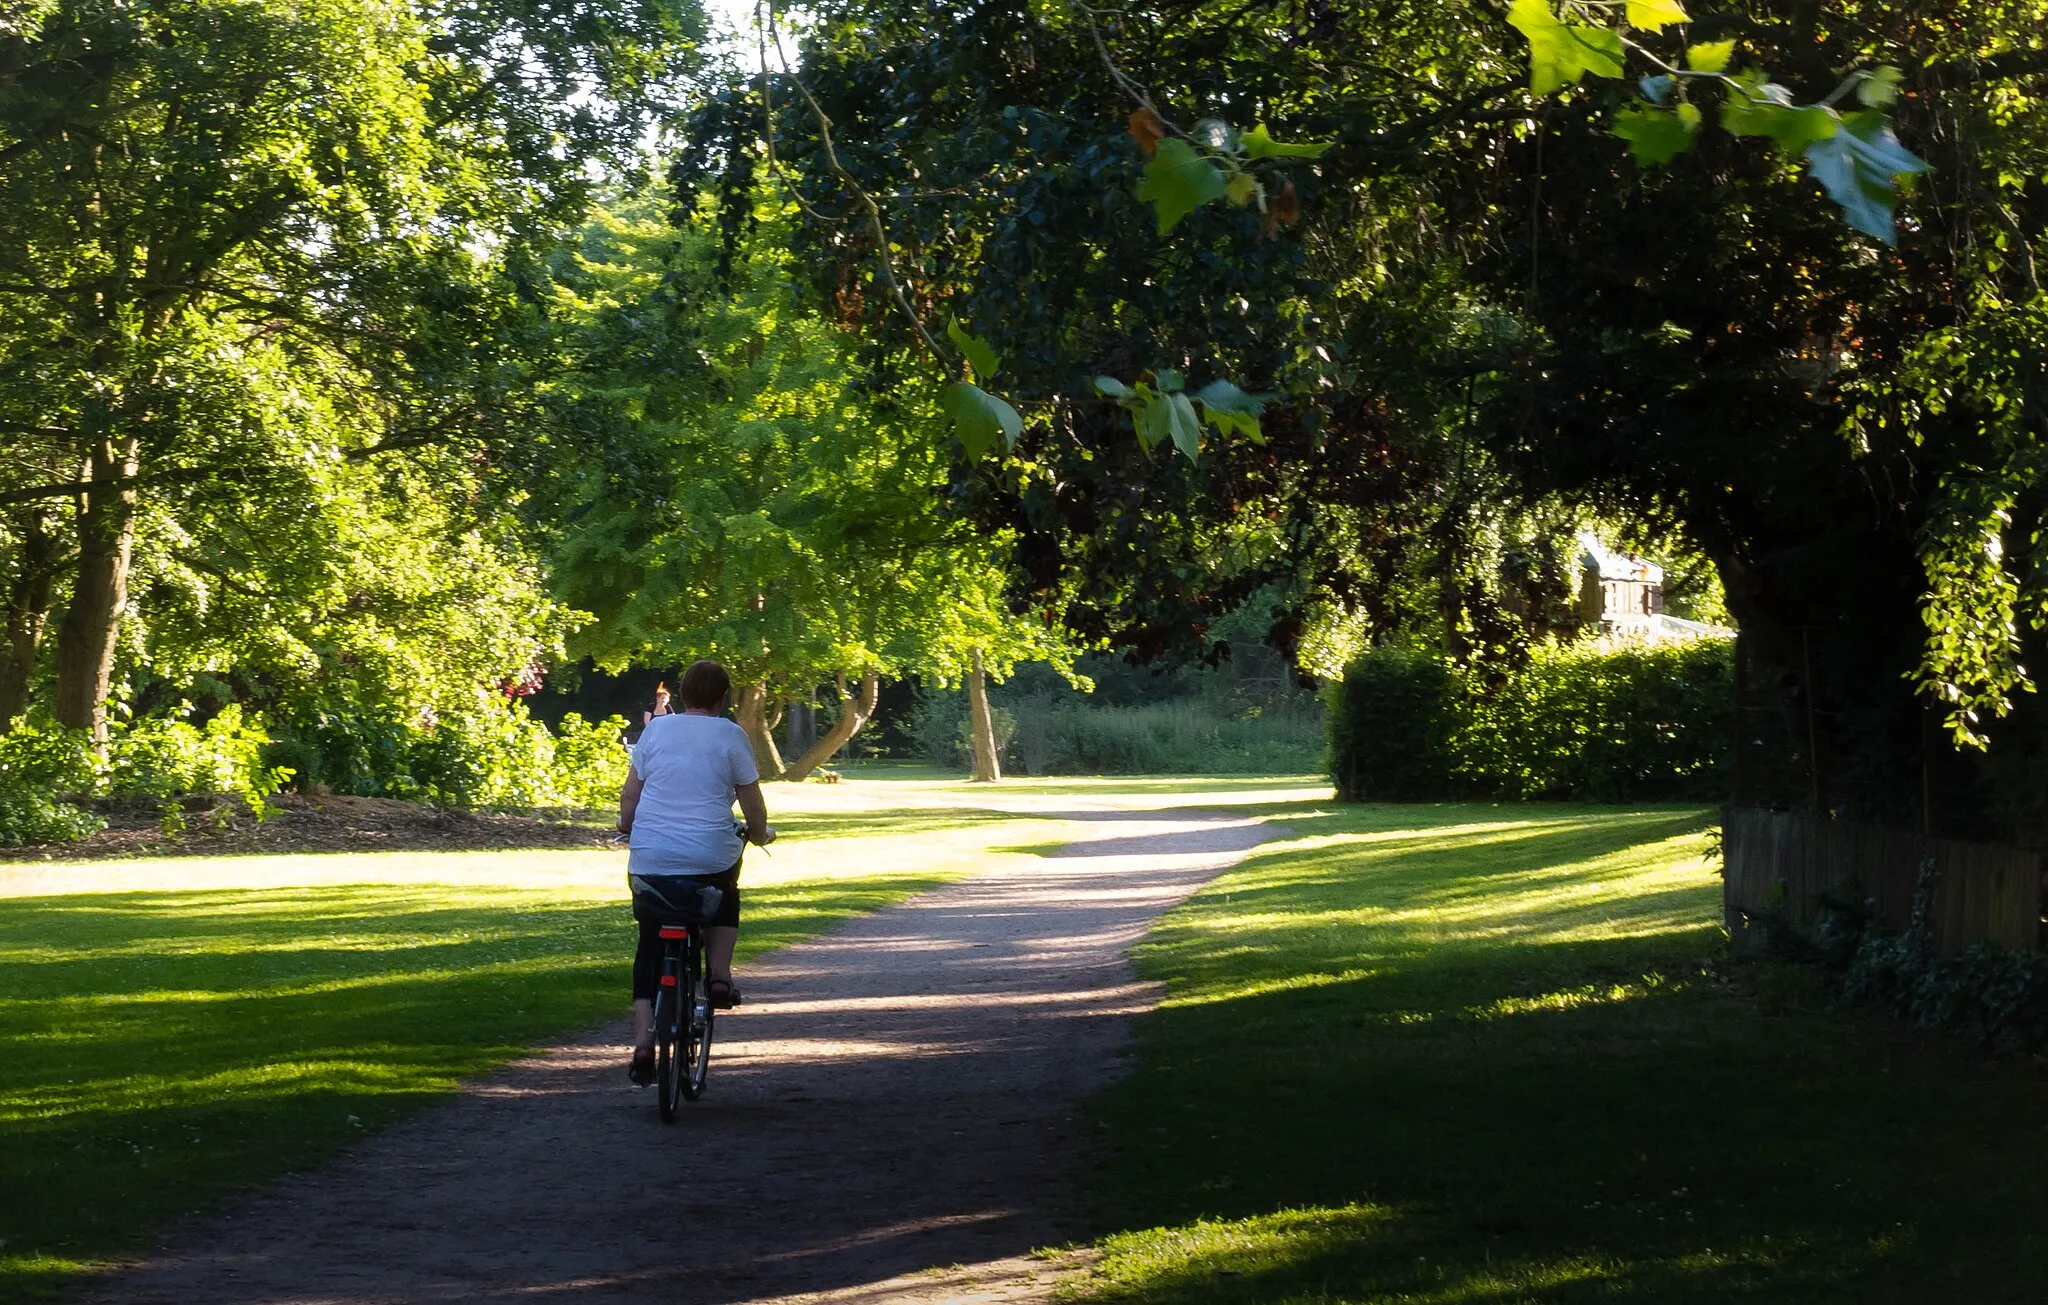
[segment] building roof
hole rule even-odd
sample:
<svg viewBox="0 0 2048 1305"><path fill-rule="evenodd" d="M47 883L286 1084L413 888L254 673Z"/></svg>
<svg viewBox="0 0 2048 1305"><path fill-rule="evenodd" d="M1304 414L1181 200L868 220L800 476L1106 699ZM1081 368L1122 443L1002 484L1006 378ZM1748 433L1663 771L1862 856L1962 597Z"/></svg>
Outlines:
<svg viewBox="0 0 2048 1305"><path fill-rule="evenodd" d="M1578 538L1582 548L1582 560L1587 565L1597 567L1601 580L1630 581L1659 585L1663 583L1663 568L1633 554L1617 552L1608 548L1592 531L1583 531Z"/></svg>

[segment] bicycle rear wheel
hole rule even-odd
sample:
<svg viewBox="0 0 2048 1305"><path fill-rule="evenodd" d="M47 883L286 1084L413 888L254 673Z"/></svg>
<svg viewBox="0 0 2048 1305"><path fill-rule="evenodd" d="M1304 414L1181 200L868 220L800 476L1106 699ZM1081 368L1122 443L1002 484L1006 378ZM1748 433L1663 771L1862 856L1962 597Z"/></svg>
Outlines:
<svg viewBox="0 0 2048 1305"><path fill-rule="evenodd" d="M679 1100L684 1091L684 1057L680 1039L687 1020L684 1013L689 1003L686 989L682 987L679 947L672 945L666 951L661 982L654 1005L654 1029L656 1044L658 1099L660 1117L665 1124L674 1122Z"/></svg>
<svg viewBox="0 0 2048 1305"><path fill-rule="evenodd" d="M682 1063L681 1090L685 1099L695 1101L701 1096L708 1071L708 1059L712 1038L713 1013L708 992L708 981L704 971L702 947L694 937L685 957L683 991L688 994L686 1001L678 1004L683 1015L679 1038Z"/></svg>

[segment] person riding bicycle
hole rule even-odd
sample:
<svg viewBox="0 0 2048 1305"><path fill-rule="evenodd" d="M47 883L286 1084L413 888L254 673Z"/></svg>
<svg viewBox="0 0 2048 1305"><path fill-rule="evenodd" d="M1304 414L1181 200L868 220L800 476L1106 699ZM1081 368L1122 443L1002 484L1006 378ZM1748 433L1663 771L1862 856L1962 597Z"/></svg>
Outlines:
<svg viewBox="0 0 2048 1305"><path fill-rule="evenodd" d="M720 911L705 930L708 993L714 1005L724 1010L740 1004L740 992L732 983L731 966L739 924L738 876L744 844L731 814L736 801L745 819L745 841L763 845L773 841L752 749L744 730L721 714L731 687L729 675L716 661L699 660L686 671L676 689L682 712L650 717L633 752L633 763L621 792L618 829L630 839L628 875L685 875L703 879L724 889ZM651 1083L654 1073L653 1001L659 981L663 948L658 921L642 920L633 968L635 1047L629 1072L635 1084Z"/></svg>

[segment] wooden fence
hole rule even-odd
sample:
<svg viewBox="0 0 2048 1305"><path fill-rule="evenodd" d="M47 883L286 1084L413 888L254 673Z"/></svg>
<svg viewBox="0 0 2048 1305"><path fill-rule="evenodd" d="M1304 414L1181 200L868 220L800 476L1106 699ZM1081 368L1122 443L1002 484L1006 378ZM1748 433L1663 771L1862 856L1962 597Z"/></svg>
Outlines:
<svg viewBox="0 0 2048 1305"><path fill-rule="evenodd" d="M1892 829L1775 810L1730 808L1723 814L1724 914L1737 950L1755 949L1771 927L1783 928L1811 942L1830 902L1863 903L1871 920L1893 931L1908 927L1921 866L1931 857L1937 874L1930 922L1937 951L1951 955L1979 942L2032 950L2042 945L2043 872L2040 855L2018 849L1932 838Z"/></svg>

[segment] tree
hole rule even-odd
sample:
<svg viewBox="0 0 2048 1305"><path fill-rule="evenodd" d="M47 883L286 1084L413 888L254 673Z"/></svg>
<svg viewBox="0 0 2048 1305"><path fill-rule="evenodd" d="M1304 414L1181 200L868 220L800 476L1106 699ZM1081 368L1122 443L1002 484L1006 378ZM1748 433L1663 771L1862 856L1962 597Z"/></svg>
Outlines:
<svg viewBox="0 0 2048 1305"><path fill-rule="evenodd" d="M2039 726L2016 696L2042 620L2038 276L2044 76L2036 4L1867 4L1840 18L1811 2L1689 9L1690 23L1624 46L1589 79L1531 76L1530 0L1513 21L1451 6L1125 9L984 7L951 27L914 2L822 11L790 72L762 78L780 109L777 152L810 202L800 253L820 288L873 286L887 269L916 302L979 324L1017 369L1006 393L1030 419L1001 478L1075 449L1102 458L1103 374L1125 387L1170 371L1278 394L1255 441L1209 440L1201 473L1147 466L1191 536L1227 539L1241 498L1212 489L1261 454L1278 460L1248 501L1345 509L1363 468L1410 466L1372 506L1394 521L1412 500L1455 502L1467 468L1534 507L1559 499L1637 517L1714 557L1760 679L1822 703L1841 765L1829 808L1889 815L1935 792L1924 819L1960 831L2016 828L1976 765L1939 747L1929 713L2023 755ZM1646 166L1644 90L1616 78L1628 55L1703 73L1727 41L1729 87L1683 151ZM1834 157L1880 123L1844 110L1894 92L1898 136L1939 165L1905 202L1896 251L1841 219L1911 166ZM1035 509L1040 519L1075 519L1087 510L1056 474ZM1304 561L1302 535L1276 535L1277 570ZM854 190L888 198L886 244ZM871 295L860 301L872 326L908 336ZM1772 101L1770 131L1744 115L1757 97ZM1329 147L1293 158L1254 139ZM1682 119L1675 77L1655 111ZM809 108L814 101L833 128L829 156ZM1546 14L1591 25L1582 5Z"/></svg>
<svg viewBox="0 0 2048 1305"><path fill-rule="evenodd" d="M425 445L468 444L502 434L522 335L533 325L518 284L535 242L582 207L590 161L631 149L697 17L662 0L584 6L574 24L518 3L429 10L336 0L305 4L192 0L140 8L88 0L57 0L0 33L0 406L11 459L43 474L0 492L16 557L11 685L58 595L30 556L54 528L72 536L59 564L70 579L57 634L56 717L67 726L103 731L103 707L130 602L136 532L169 487L223 481L256 496L304 450L307 425L331 436L323 453L360 459Z"/></svg>
<svg viewBox="0 0 2048 1305"><path fill-rule="evenodd" d="M737 684L736 716L752 737L765 773L800 779L832 756L872 715L880 678L911 673L958 677L978 647L1002 673L1025 655L1072 659L1059 625L1008 609L1005 539L986 539L940 510L951 455L933 387L878 388L854 357L855 342L791 292L780 247L787 213L765 202L758 230L728 255L686 204L677 228L650 198L599 216L560 275L566 294L559 312L584 324L578 401L604 412L594 444L562 458L532 507L543 518L571 523L550 546L557 593L597 618L570 646L604 666L713 657L726 664ZM840 709L831 729L804 755L784 764L771 735L780 706L824 683L837 685Z"/></svg>

